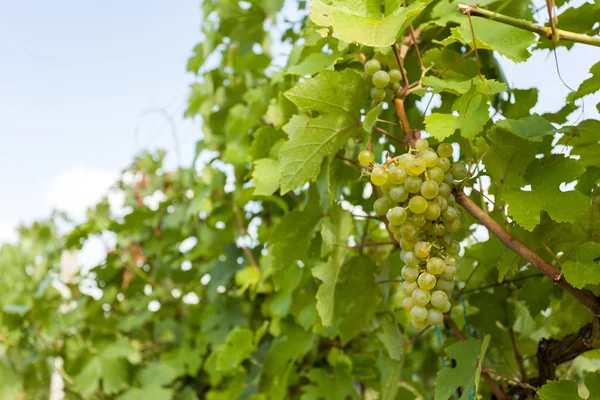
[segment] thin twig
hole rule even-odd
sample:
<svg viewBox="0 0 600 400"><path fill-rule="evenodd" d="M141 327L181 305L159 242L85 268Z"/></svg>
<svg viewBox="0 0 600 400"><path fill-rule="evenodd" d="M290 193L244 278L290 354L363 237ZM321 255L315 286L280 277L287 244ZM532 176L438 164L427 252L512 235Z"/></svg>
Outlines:
<svg viewBox="0 0 600 400"><path fill-rule="evenodd" d="M523 383L515 379L506 376L500 373L486 369L484 369L486 368L482 369L482 373L484 373L497 376L501 378L517 385L525 389L533 390L536 393L537 389L529 384Z"/></svg>
<svg viewBox="0 0 600 400"><path fill-rule="evenodd" d="M527 376L523 361L523 358L518 346L515 333L513 329L509 327L509 333L511 338L514 355L520 370L521 376L522 381L526 383L528 379Z"/></svg>
<svg viewBox="0 0 600 400"><path fill-rule="evenodd" d="M424 328L409 340L406 344L406 346L409 346L415 343L431 326L432 325L428 325Z"/></svg>
<svg viewBox="0 0 600 400"><path fill-rule="evenodd" d="M467 279L465 282L465 284L463 287L455 297L456 299L460 299L460 298L462 295L468 284L475 273L478 269L483 263L479 262L476 267L472 270Z"/></svg>
<svg viewBox="0 0 600 400"><path fill-rule="evenodd" d="M378 127L374 126L373 125L373 130L389 138L402 144L404 144L406 143L402 140L394 136L388 132Z"/></svg>
<svg viewBox="0 0 600 400"><path fill-rule="evenodd" d="M402 76L404 90L407 90L409 86L409 82L407 77L406 72L404 69L402 59L400 56L396 43L392 44L392 48Z"/></svg>

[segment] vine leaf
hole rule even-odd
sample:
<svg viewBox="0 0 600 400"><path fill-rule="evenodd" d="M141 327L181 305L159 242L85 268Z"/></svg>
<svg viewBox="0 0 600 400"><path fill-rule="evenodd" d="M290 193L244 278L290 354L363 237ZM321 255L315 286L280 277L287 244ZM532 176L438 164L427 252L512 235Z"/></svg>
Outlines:
<svg viewBox="0 0 600 400"><path fill-rule="evenodd" d="M256 196L269 196L276 192L279 187L279 181L280 175L279 162L280 161L268 158L265 158L254 161L254 169L252 176L255 185L254 194Z"/></svg>
<svg viewBox="0 0 600 400"><path fill-rule="evenodd" d="M458 342L448 347L445 352L448 357L456 361L456 365L454 368L446 367L441 369L438 373L435 384L435 400L446 400L452 397L458 388L462 388L462 393L461 400L469 399L470 393L475 387L477 368L475 364L481 351L478 341L474 339L467 340Z"/></svg>
<svg viewBox="0 0 600 400"><path fill-rule="evenodd" d="M557 132L557 129L548 121L536 113L516 120L514 119L499 120L496 125L519 136L531 141L542 141L542 136L553 134Z"/></svg>
<svg viewBox="0 0 600 400"><path fill-rule="evenodd" d="M548 381L537 393L539 397L543 400L556 400L575 399L579 398L578 393L577 385L574 381L564 380L557 381Z"/></svg>
<svg viewBox="0 0 600 400"><path fill-rule="evenodd" d="M573 259L562 264L562 270L567 280L574 286L578 288L582 288L588 284L596 284L600 283L600 263L596 260L600 259L600 243L589 242L581 245L574 249Z"/></svg>

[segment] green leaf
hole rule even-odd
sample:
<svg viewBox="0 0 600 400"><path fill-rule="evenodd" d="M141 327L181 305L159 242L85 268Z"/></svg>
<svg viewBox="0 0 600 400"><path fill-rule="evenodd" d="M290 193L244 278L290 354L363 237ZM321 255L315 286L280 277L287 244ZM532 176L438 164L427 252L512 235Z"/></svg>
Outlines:
<svg viewBox="0 0 600 400"><path fill-rule="evenodd" d="M512 89L511 93L514 98L514 101L503 106L502 114L508 119L518 119L530 115L530 109L535 106L538 100L538 90L534 87L529 89ZM552 120L549 122L557 122Z"/></svg>
<svg viewBox="0 0 600 400"><path fill-rule="evenodd" d="M590 284L594 285L600 283L600 243L589 242L576 247L573 254L573 261L564 262L561 269L567 281L577 288L582 288L586 285Z"/></svg>
<svg viewBox="0 0 600 400"><path fill-rule="evenodd" d="M328 28L323 35L331 35L346 42L356 42L367 46L378 47L388 46L394 43L398 34L403 31L426 6L430 1L424 0L416 1L405 8L400 1L386 1L383 14L381 8L381 2L372 0L357 2L350 0L340 0L332 3L321 0L311 1L311 10L310 17L315 24Z"/></svg>
<svg viewBox="0 0 600 400"><path fill-rule="evenodd" d="M592 400L592 396L596 397L596 396L600 395L600 374L597 372L588 372L584 374L584 379L585 385L589 392L588 399Z"/></svg>
<svg viewBox="0 0 600 400"><path fill-rule="evenodd" d="M456 366L453 368L447 367L443 368L438 372L435 384L435 400L446 400L452 397L456 390L460 387L462 390L461 400L469 398L471 390L475 387L475 382L477 371L475 363L481 350L478 342L474 339L467 340L458 342L445 349L445 352L448 357L456 361Z"/></svg>
<svg viewBox="0 0 600 400"><path fill-rule="evenodd" d="M279 186L280 171L279 166L279 161L269 158L264 158L255 161L252 176L255 185L254 194L256 196L269 196L278 190Z"/></svg>
<svg viewBox="0 0 600 400"><path fill-rule="evenodd" d="M100 361L98 357L93 357L74 378L74 386L77 391L83 394L89 394L95 392L99 386L99 381L101 377L102 371Z"/></svg>
<svg viewBox="0 0 600 400"><path fill-rule="evenodd" d="M562 380L557 381L548 381L536 394L543 400L558 400L579 399L577 385L574 381Z"/></svg>
<svg viewBox="0 0 600 400"><path fill-rule="evenodd" d="M378 338L381 340L388 352L389 356L392 360L400 361L404 361L406 341L399 329L398 325L393 317L389 315L385 315L380 319L380 323L382 331L378 334Z"/></svg>
<svg viewBox="0 0 600 400"><path fill-rule="evenodd" d="M562 144L573 146L571 154L579 156L579 161L583 166L588 167L593 166L600 167L600 157L598 157L598 147L600 144L600 121L591 119L582 121L577 127L568 127L562 130L567 134L560 140ZM572 138L570 134L575 135Z"/></svg>
<svg viewBox="0 0 600 400"><path fill-rule="evenodd" d="M234 328L228 335L225 341L219 349L217 359L217 370L222 371L228 371L233 370L240 365L242 361L243 361L254 352L255 348L253 331L246 328Z"/></svg>
<svg viewBox="0 0 600 400"><path fill-rule="evenodd" d="M163 386L170 384L177 376L176 372L170 367L165 364L157 363L151 363L139 372L138 377L138 381L144 386L152 385Z"/></svg>
<svg viewBox="0 0 600 400"><path fill-rule="evenodd" d="M286 70L288 74L305 75L312 75L317 73L331 66L339 58L341 54L337 52L331 54L319 53L321 52L309 54L302 62L291 66Z"/></svg>
<svg viewBox="0 0 600 400"><path fill-rule="evenodd" d="M479 354L478 358L480 362L478 362L475 378L475 396L477 399L479 392L479 387L483 363L480 361L483 360L487 351L490 342L491 336L489 333L484 338L481 346L481 350Z"/></svg>
<svg viewBox="0 0 600 400"><path fill-rule="evenodd" d="M542 136L553 134L557 132L557 129L550 123L536 113L532 114L533 115L516 120L511 119L501 120L497 122L497 126L498 126L519 136L531 141L542 141Z"/></svg>
<svg viewBox="0 0 600 400"><path fill-rule="evenodd" d="M125 392L116 398L118 400L169 400L173 399L174 393L172 389L166 389L156 385L151 385L149 386L145 386L142 388L133 388Z"/></svg>
<svg viewBox="0 0 600 400"><path fill-rule="evenodd" d="M469 91L471 87L471 80L461 81L454 81L444 80L434 76L425 76L422 81L423 85L429 86L436 92L440 92L444 91L458 95L461 95Z"/></svg>
<svg viewBox="0 0 600 400"><path fill-rule="evenodd" d="M371 132L381 111L381 110L383 103L379 103L372 109L367 113L363 121L362 128L369 134L371 134Z"/></svg>
<svg viewBox="0 0 600 400"><path fill-rule="evenodd" d="M458 121L458 117L451 114L432 113L432 114L426 117L424 121L426 128L427 132L431 134L435 138L441 141L452 135L459 126Z"/></svg>

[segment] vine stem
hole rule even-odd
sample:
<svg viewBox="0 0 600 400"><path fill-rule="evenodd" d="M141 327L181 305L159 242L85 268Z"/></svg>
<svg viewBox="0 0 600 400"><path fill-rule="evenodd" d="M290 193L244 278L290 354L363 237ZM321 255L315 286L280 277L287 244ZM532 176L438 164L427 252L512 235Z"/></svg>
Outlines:
<svg viewBox="0 0 600 400"><path fill-rule="evenodd" d="M458 10L465 15L470 14L493 20L538 34L548 39L552 39L553 32L551 27L545 27L537 25L528 21L511 17L471 5L459 4L458 6ZM558 39L581 43L600 47L600 38L593 37L583 34L576 33L559 29L555 29L555 33Z"/></svg>
<svg viewBox="0 0 600 400"><path fill-rule="evenodd" d="M500 225L481 209L460 189L455 189L454 194L457 202L502 242L506 246L525 259L560 287L589 309L596 315L600 315L600 298L596 297L591 291L584 289L577 289L567 282L562 273L559 269L552 265L522 243L513 235L500 226Z"/></svg>

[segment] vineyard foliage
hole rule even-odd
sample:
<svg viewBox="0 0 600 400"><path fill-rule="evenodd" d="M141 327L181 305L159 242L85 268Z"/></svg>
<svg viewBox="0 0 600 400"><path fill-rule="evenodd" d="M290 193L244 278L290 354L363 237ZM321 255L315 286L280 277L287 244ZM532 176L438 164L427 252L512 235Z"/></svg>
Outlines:
<svg viewBox="0 0 600 400"><path fill-rule="evenodd" d="M600 399L600 299L600 121L586 118L595 106L587 96L600 90L600 62L583 78L561 71L575 85L560 109L531 111L539 100L536 87L511 87L498 62L500 57L522 64L536 52L550 53L542 74L561 85L552 54L553 48L584 46L599 56L600 4L562 1L481 0L472 8L454 1L326 0L300 1L266 0L209 0L202 2L202 39L189 59L188 70L196 76L185 115L202 123L193 164L168 171L161 152L139 154L116 185L125 202L118 210L106 198L88 210L86 220L74 222L62 213L20 228L18 241L0 248L0 399L47 399L58 384L67 399L167 400L220 399L526 399ZM435 229L451 229L459 246L433 241L428 230L421 231L440 261L429 263L444 272L442 258L460 250L455 287L445 287L450 309L435 327L419 322L432 305L420 307L412 325L402 281L411 243L393 232L384 212L375 212L391 188L372 184L390 171L374 171L414 147L419 137L427 138L430 147L450 157L415 173L425 180L444 179L454 191L436 202L459 212L440 212L429 202ZM94 240L105 245L105 256L97 265L70 274L79 251ZM374 63L364 72L369 59L389 70L373 79ZM461 165L449 176L432 168ZM390 219L407 218L407 213L390 214Z"/></svg>

